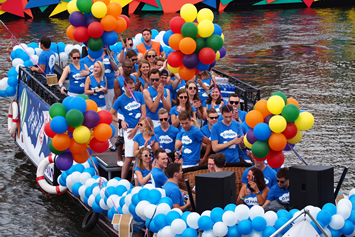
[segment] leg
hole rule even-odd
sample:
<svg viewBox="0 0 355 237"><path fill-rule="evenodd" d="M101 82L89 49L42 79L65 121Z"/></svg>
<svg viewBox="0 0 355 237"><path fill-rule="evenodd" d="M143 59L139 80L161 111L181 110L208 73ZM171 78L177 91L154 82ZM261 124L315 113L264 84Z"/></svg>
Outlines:
<svg viewBox="0 0 355 237"><path fill-rule="evenodd" d="M121 173L121 177L122 179L126 179L127 177L127 175L129 171L130 167L133 157L125 157L124 163L122 169Z"/></svg>

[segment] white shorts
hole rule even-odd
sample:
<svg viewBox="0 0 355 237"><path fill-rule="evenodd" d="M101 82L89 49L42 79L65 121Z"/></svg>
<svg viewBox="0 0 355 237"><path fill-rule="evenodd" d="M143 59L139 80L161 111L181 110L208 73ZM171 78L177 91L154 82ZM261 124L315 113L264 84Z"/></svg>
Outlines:
<svg viewBox="0 0 355 237"><path fill-rule="evenodd" d="M125 157L132 157L133 159L134 155L134 142L132 137L132 139L128 139L128 135L129 135L128 131L130 131L134 128L128 128L127 130L123 130L125 146ZM140 132L138 129L136 135L140 133Z"/></svg>
<svg viewBox="0 0 355 237"><path fill-rule="evenodd" d="M107 89L107 94L105 96L106 106L106 110L110 111L112 107L113 103L114 93L114 89Z"/></svg>
<svg viewBox="0 0 355 237"><path fill-rule="evenodd" d="M75 97L80 94L69 92L66 93L70 96Z"/></svg>

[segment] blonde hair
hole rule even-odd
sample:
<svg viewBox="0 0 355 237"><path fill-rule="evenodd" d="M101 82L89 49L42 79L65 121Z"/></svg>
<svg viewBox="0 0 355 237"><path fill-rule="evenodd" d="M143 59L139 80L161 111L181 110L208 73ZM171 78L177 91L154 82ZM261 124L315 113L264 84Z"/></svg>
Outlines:
<svg viewBox="0 0 355 237"><path fill-rule="evenodd" d="M148 60L148 53L152 51L155 53L155 57L157 57L157 55L158 55L156 50L154 49L150 49L146 51L144 55L144 59L147 60Z"/></svg>
<svg viewBox="0 0 355 237"><path fill-rule="evenodd" d="M144 151L148 151L150 154L151 152L147 147L143 147L138 151L137 158L137 167L141 169L141 170L145 170L145 168L142 161L141 156L142 156ZM151 171L152 167L152 163L150 162L149 162L149 168Z"/></svg>
<svg viewBox="0 0 355 237"><path fill-rule="evenodd" d="M104 64L100 61L96 61L94 64L98 63L100 65L101 69L101 74L99 75L100 79L101 82L104 78L105 72L105 68Z"/></svg>
<svg viewBox="0 0 355 237"><path fill-rule="evenodd" d="M144 120L146 122L143 128L143 132L147 133L148 135L153 136L154 134L154 129L153 131L154 125L152 119L148 117L140 117L142 118L138 121L140 122ZM148 124L147 122L148 120Z"/></svg>

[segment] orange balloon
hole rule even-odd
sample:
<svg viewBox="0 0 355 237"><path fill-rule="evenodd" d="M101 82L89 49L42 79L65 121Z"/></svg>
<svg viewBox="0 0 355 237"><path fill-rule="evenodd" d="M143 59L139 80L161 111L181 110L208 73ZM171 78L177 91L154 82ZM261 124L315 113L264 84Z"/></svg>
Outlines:
<svg viewBox="0 0 355 237"><path fill-rule="evenodd" d="M272 113L267 109L267 100L259 100L255 105L255 110L260 111L264 118Z"/></svg>
<svg viewBox="0 0 355 237"><path fill-rule="evenodd" d="M169 39L169 46L174 50L180 50L179 48L179 44L180 42L184 37L183 38L182 34L174 33L176 34L171 35Z"/></svg>
<svg viewBox="0 0 355 237"><path fill-rule="evenodd" d="M90 156L87 151L85 151L79 154L72 154L73 160L78 163L83 163L87 161Z"/></svg>
<svg viewBox="0 0 355 237"><path fill-rule="evenodd" d="M79 154L83 152L85 152L85 150L87 146L87 144L85 143L82 144L78 143L72 138L70 142L69 150L73 153L71 154Z"/></svg>
<svg viewBox="0 0 355 237"><path fill-rule="evenodd" d="M121 33L126 30L127 26L127 23L125 19L121 17L118 17L117 19L117 23L115 29L113 30L117 33Z"/></svg>
<svg viewBox="0 0 355 237"><path fill-rule="evenodd" d="M102 124L97 125L94 130L94 136L98 141L102 141L102 142L106 141L111 138L112 134L112 130L110 126L110 125L104 123L100 123Z"/></svg>
<svg viewBox="0 0 355 237"><path fill-rule="evenodd" d="M269 138L268 142L270 149L274 150L275 151L281 151L285 148L287 144L287 140L285 136L281 133L272 133L270 137Z"/></svg>
<svg viewBox="0 0 355 237"><path fill-rule="evenodd" d="M297 106L299 109L299 104L296 99L290 98L287 99L287 104L293 104Z"/></svg>
<svg viewBox="0 0 355 237"><path fill-rule="evenodd" d="M121 15L122 11L122 9L121 5L117 2L110 2L107 6L107 11L106 15L111 15L115 17L116 18L117 18Z"/></svg>
<svg viewBox="0 0 355 237"><path fill-rule="evenodd" d="M70 143L70 139L68 135L66 134L57 134L53 137L52 142L52 144L55 149L59 151L64 151L69 148Z"/></svg>
<svg viewBox="0 0 355 237"><path fill-rule="evenodd" d="M97 111L98 107L95 101L91 100L92 99L89 99L85 100L85 101L87 105L86 111L90 110Z"/></svg>
<svg viewBox="0 0 355 237"><path fill-rule="evenodd" d="M252 127L253 128L259 123L265 122L264 121L263 114L262 116L261 112L260 112L256 110L251 110L253 111L249 111L246 116L245 120L248 126Z"/></svg>
<svg viewBox="0 0 355 237"><path fill-rule="evenodd" d="M77 28L72 25L71 25L67 28L66 33L69 39L74 40L75 40L73 35L74 31L74 30Z"/></svg>
<svg viewBox="0 0 355 237"><path fill-rule="evenodd" d="M100 22L105 32L106 31L112 31L116 28L117 24L117 21L115 17L111 15L107 15L103 17Z"/></svg>
<svg viewBox="0 0 355 237"><path fill-rule="evenodd" d="M187 68L183 65L181 65L179 69L179 75L183 80L187 81L192 79L195 75L195 69L189 69Z"/></svg>
<svg viewBox="0 0 355 237"><path fill-rule="evenodd" d="M196 44L195 40L189 37L184 37L179 43L179 45L180 51L184 54L188 55L193 53L196 49Z"/></svg>

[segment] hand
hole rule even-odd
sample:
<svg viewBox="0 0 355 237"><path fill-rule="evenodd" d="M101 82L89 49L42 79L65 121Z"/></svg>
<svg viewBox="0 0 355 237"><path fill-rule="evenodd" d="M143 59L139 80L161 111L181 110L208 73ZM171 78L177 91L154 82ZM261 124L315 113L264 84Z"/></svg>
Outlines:
<svg viewBox="0 0 355 237"><path fill-rule="evenodd" d="M200 159L199 164L199 165L203 165L206 164L206 160L202 159Z"/></svg>
<svg viewBox="0 0 355 237"><path fill-rule="evenodd" d="M123 121L122 120L121 125L124 130L128 130L127 129L129 126L127 122Z"/></svg>
<svg viewBox="0 0 355 237"><path fill-rule="evenodd" d="M219 110L221 111L224 104L224 100L222 100L219 106Z"/></svg>
<svg viewBox="0 0 355 237"><path fill-rule="evenodd" d="M86 71L82 70L84 71L80 71L80 75L83 76L87 76L89 73L90 72Z"/></svg>
<svg viewBox="0 0 355 237"><path fill-rule="evenodd" d="M122 45L122 47L126 48L126 45L123 40L122 36L120 36L121 41ZM127 43L127 38L126 41Z"/></svg>
<svg viewBox="0 0 355 237"><path fill-rule="evenodd" d="M193 103L193 107L196 109L200 108L202 105L200 101L196 100L194 100Z"/></svg>
<svg viewBox="0 0 355 237"><path fill-rule="evenodd" d="M256 183L252 181L250 181L249 184L252 189L256 192L260 192L259 191L258 187Z"/></svg>
<svg viewBox="0 0 355 237"><path fill-rule="evenodd" d="M182 110L181 106L178 106L177 108L177 112L180 112L178 113L182 112Z"/></svg>
<svg viewBox="0 0 355 237"><path fill-rule="evenodd" d="M197 79L197 83L201 85L202 84L203 84L202 80L201 79Z"/></svg>
<svg viewBox="0 0 355 237"><path fill-rule="evenodd" d="M251 193L250 189L246 188L246 189L244 193L244 197L242 198L246 198L245 197L250 195Z"/></svg>
<svg viewBox="0 0 355 237"><path fill-rule="evenodd" d="M156 143L154 142L156 141L151 141L150 144L151 149L154 145Z"/></svg>
<svg viewBox="0 0 355 237"><path fill-rule="evenodd" d="M64 94L66 90L66 88L64 87L61 88L61 93Z"/></svg>
<svg viewBox="0 0 355 237"><path fill-rule="evenodd" d="M127 132L129 134L127 138L131 140L132 139L133 139L135 135L137 130L135 129L133 129Z"/></svg>
<svg viewBox="0 0 355 237"><path fill-rule="evenodd" d="M163 84L159 84L157 91L158 92L158 96L163 97L164 97L164 85Z"/></svg>
<svg viewBox="0 0 355 237"><path fill-rule="evenodd" d="M233 139L234 143L233 141L234 144L239 144L243 142L244 136L240 137L240 135L238 135Z"/></svg>
<svg viewBox="0 0 355 237"><path fill-rule="evenodd" d="M191 204L190 198L188 198L186 204L188 208L189 206L190 208Z"/></svg>

